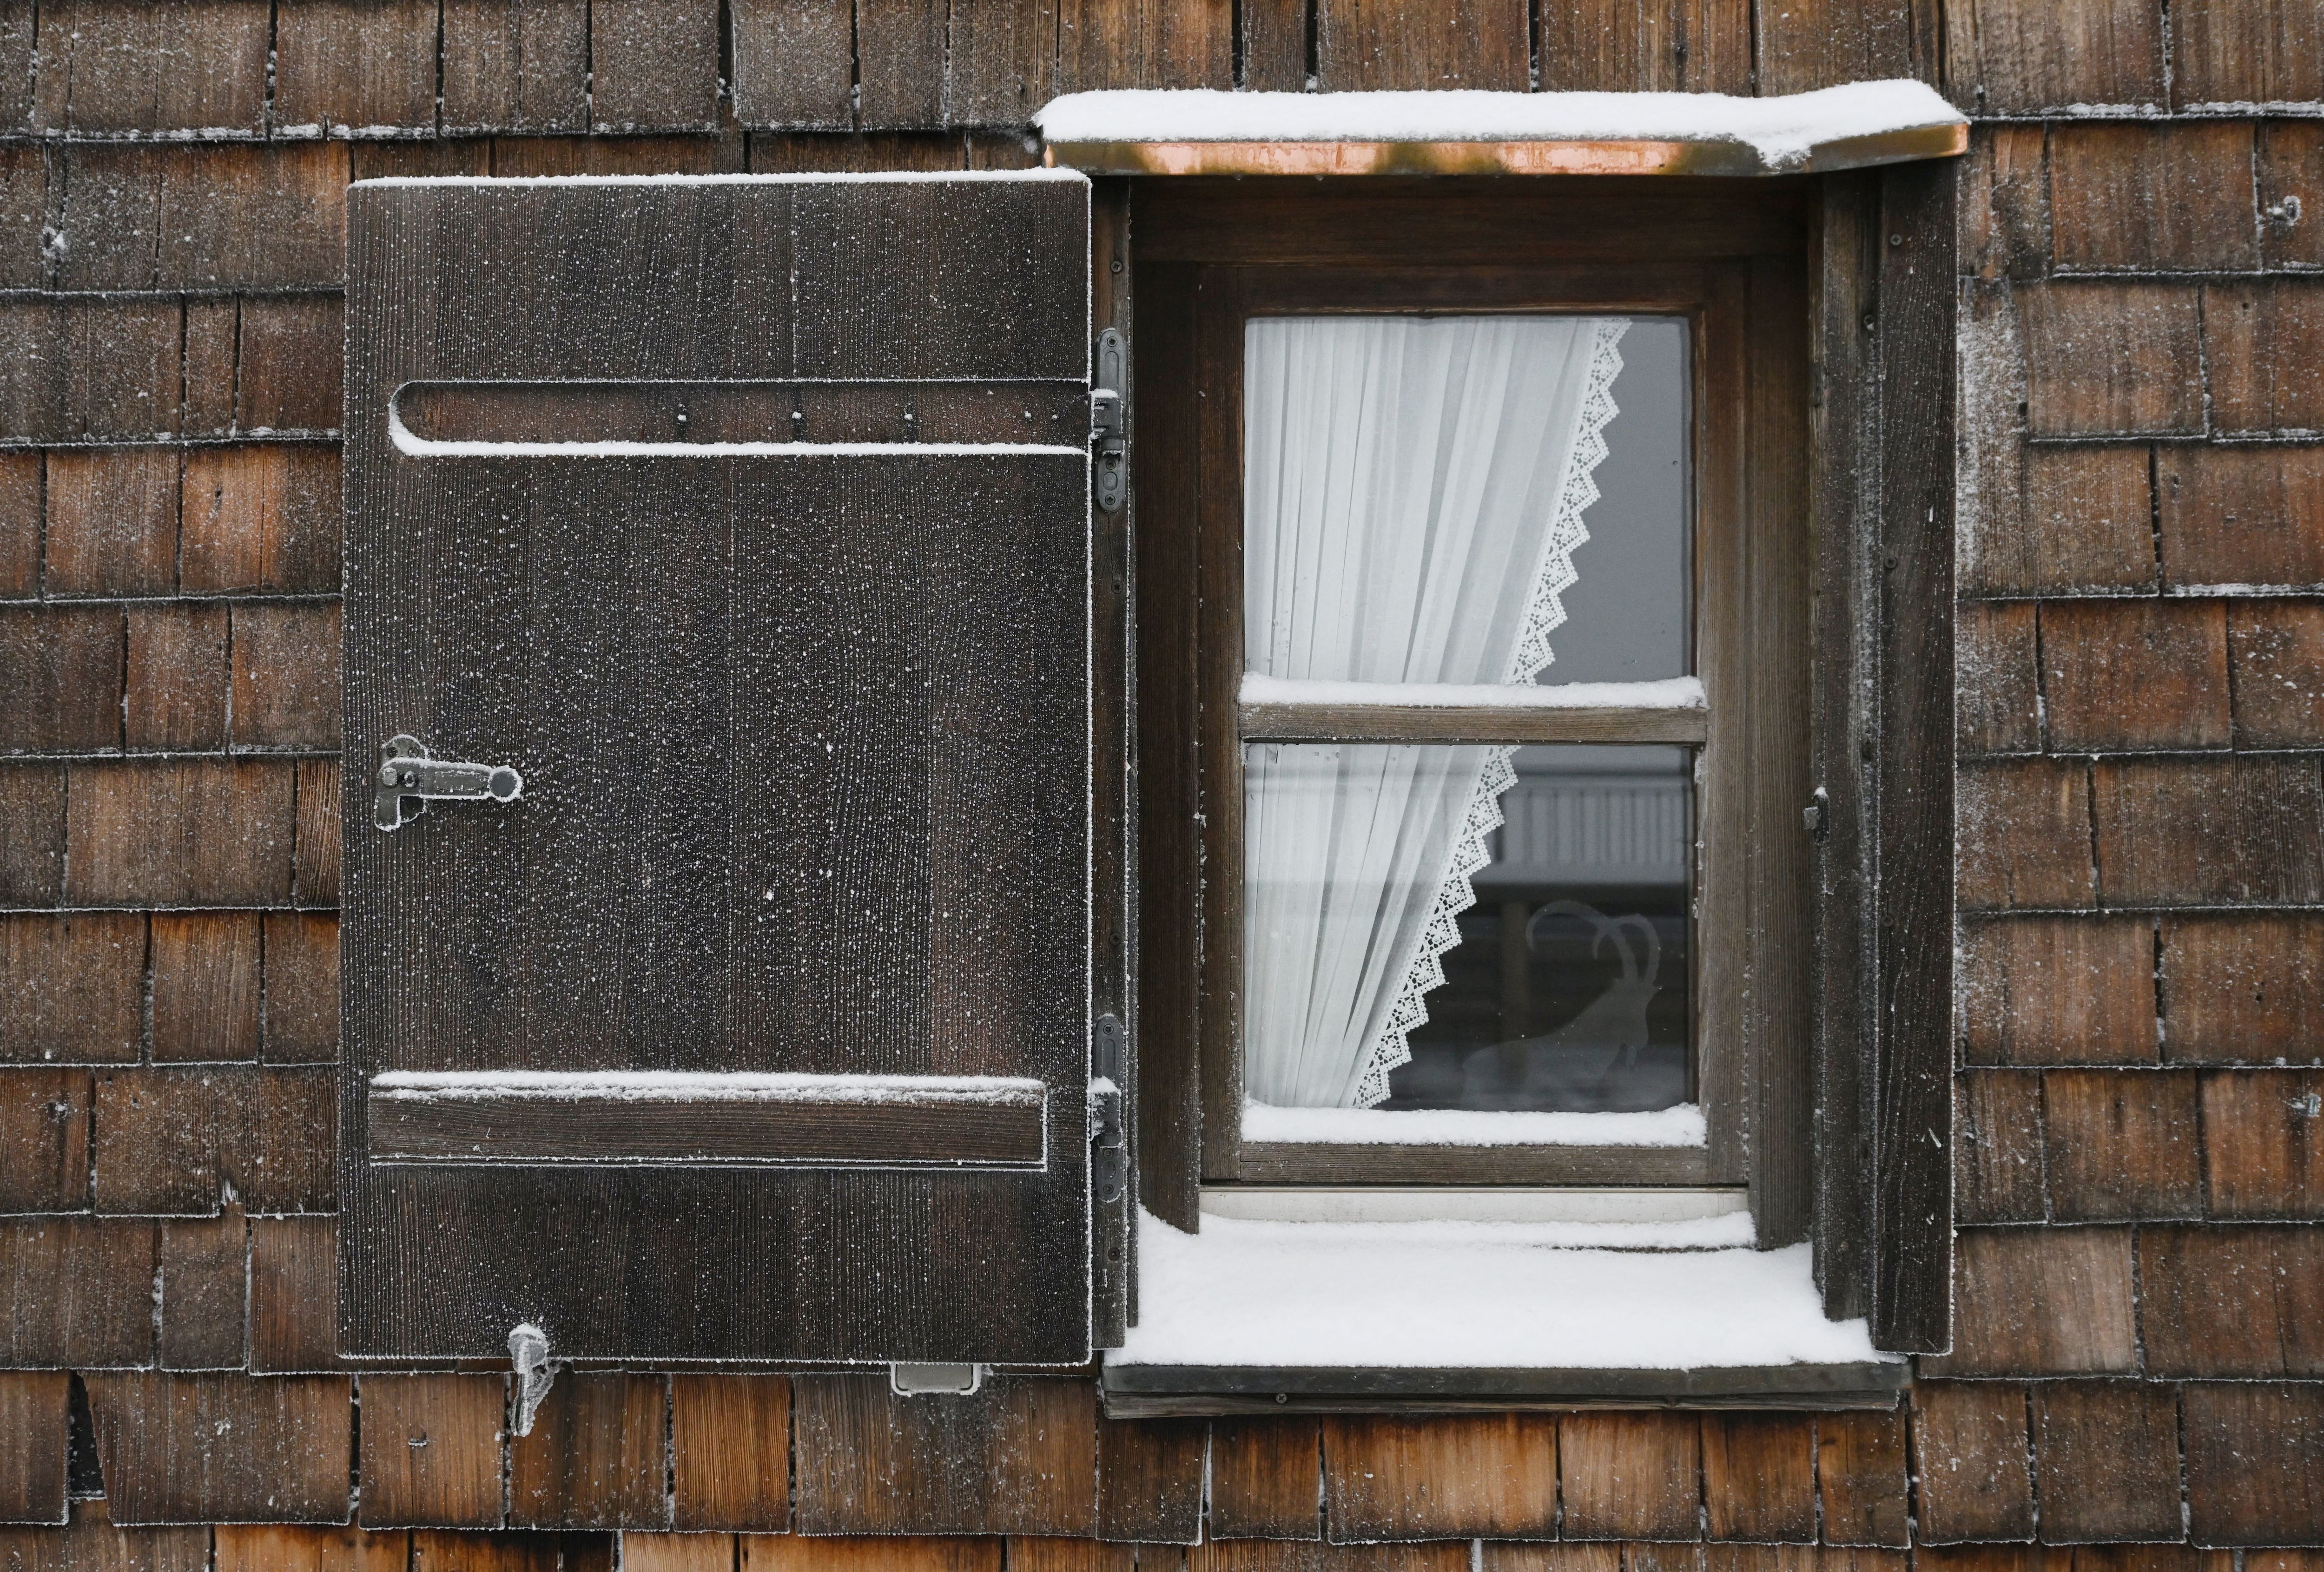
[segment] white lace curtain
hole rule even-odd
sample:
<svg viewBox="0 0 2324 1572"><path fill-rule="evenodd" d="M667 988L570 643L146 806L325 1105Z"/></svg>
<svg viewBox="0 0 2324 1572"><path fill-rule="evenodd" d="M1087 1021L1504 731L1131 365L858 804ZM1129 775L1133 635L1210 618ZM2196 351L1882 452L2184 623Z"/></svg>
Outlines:
<svg viewBox="0 0 2324 1572"><path fill-rule="evenodd" d="M1253 319L1245 336L1246 669L1275 678L1413 684L1527 684L1552 659L1547 636L1559 623L1603 445L1624 323L1612 318L1346 317ZM1387 1096L1389 1071L1410 1059L1407 1034L1428 1018L1423 997L1443 980L1438 958L1452 946L1513 773L1507 747L1255 746L1245 760L1246 1096L1278 1107L1370 1107Z"/></svg>

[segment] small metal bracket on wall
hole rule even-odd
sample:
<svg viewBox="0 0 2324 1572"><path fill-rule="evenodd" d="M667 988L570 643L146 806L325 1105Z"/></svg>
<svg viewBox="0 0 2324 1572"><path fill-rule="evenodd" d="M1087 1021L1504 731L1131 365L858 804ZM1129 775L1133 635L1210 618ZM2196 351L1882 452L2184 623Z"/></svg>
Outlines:
<svg viewBox="0 0 2324 1572"><path fill-rule="evenodd" d="M549 1359L548 1337L540 1328L528 1321L511 1329L508 1343L516 1385L516 1402L512 1433L519 1438L530 1435L537 1411L553 1384L554 1367Z"/></svg>
<svg viewBox="0 0 2324 1572"><path fill-rule="evenodd" d="M982 1365L967 1363L894 1363L890 1365L891 1392L899 1396L931 1395L971 1395L980 1389L986 1369Z"/></svg>
<svg viewBox="0 0 2324 1572"><path fill-rule="evenodd" d="M1090 1133L1092 1143L1092 1182L1094 1200L1102 1206L1120 1201L1127 1181L1127 1144L1123 1116L1122 1082L1126 1073L1125 1033L1121 1021L1110 1012L1099 1016L1093 1028L1090 1099Z"/></svg>
<svg viewBox="0 0 2324 1572"><path fill-rule="evenodd" d="M1126 498L1126 346L1119 329L1104 328L1098 339L1091 398L1093 496L1096 507L1108 513L1120 510Z"/></svg>
<svg viewBox="0 0 2324 1572"><path fill-rule="evenodd" d="M380 746L380 763L374 783L374 823L380 830L392 832L426 811L428 802L439 800L487 799L506 804L522 795L523 777L512 767L437 759L419 739L400 733Z"/></svg>

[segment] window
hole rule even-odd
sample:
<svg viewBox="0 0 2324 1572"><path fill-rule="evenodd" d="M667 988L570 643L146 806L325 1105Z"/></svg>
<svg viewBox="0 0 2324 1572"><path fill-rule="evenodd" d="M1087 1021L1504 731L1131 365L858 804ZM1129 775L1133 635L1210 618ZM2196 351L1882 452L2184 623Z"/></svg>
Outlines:
<svg viewBox="0 0 2324 1572"><path fill-rule="evenodd" d="M1662 1217L1683 1188L1711 1213L1751 1201L1763 1242L1801 1237L1805 1222L1785 1177L1804 1168L1810 768L1803 201L1797 188L1758 191L1606 244L1615 202L1572 188L1518 198L1482 185L1365 224L1358 200L1284 200L1260 235L1238 234L1232 257L1172 258L1141 277L1143 452L1193 408L1192 475L1142 508L1140 706L1189 706L1198 763L1183 784L1146 775L1147 1097L1156 1060L1193 1066L1200 1125L1176 1171L1149 1161L1149 1202L1248 1206L1254 1186L1655 1186ZM1154 195L1144 214L1168 250L1204 196L1192 182ZM1194 1037L1191 1053L1155 1051L1166 1022ZM1185 350L1157 342L1156 317L1187 331Z"/></svg>

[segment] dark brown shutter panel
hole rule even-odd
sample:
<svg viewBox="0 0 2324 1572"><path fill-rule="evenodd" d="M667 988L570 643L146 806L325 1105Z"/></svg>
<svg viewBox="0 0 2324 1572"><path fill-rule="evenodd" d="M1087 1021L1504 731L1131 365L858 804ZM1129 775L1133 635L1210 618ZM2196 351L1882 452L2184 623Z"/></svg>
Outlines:
<svg viewBox="0 0 2324 1572"><path fill-rule="evenodd" d="M1089 696L1087 182L1042 172L996 176L373 182L350 192L341 1193L346 1347L355 1355L504 1356L512 1326L538 1323L558 1357L1075 1363L1088 1356ZM401 734L440 759L514 768L521 795L388 803L393 831L374 827L381 745Z"/></svg>

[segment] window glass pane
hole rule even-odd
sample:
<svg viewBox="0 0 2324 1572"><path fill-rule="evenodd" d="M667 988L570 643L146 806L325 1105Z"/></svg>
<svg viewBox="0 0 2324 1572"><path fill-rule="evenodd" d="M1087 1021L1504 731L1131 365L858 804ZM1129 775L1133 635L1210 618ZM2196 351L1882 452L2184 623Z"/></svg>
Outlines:
<svg viewBox="0 0 2324 1572"><path fill-rule="evenodd" d="M1688 905L1694 808L1691 751L1683 748L1285 744L1246 747L1246 1097L1273 1108L1635 1112L1669 1108L1689 1100L1692 942ZM1476 835L1472 807L1481 796L1497 801L1508 823Z"/></svg>
<svg viewBox="0 0 2324 1572"><path fill-rule="evenodd" d="M1691 671L1687 325L1676 317L1349 316L1252 319L1247 326L1245 402L1246 669L1278 679L1449 684L1653 680Z"/></svg>

